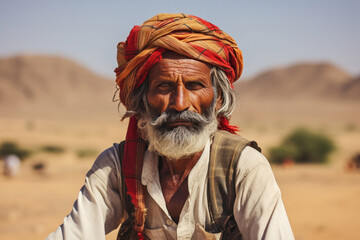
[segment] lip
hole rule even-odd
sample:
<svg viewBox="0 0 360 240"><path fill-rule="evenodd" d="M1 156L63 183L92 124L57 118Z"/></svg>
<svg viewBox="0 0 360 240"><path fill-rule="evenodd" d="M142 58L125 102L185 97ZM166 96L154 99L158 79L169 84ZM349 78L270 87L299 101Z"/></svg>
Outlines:
<svg viewBox="0 0 360 240"><path fill-rule="evenodd" d="M184 120L174 120L176 121L172 121L167 124L167 127L172 128L180 126L192 126L193 124L192 122Z"/></svg>

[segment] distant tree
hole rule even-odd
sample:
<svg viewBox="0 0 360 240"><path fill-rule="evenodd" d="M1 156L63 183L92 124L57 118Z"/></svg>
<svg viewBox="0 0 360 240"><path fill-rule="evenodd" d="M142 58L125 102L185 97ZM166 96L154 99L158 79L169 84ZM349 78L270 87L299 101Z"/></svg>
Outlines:
<svg viewBox="0 0 360 240"><path fill-rule="evenodd" d="M282 163L286 159L291 159L298 163L327 163L329 154L336 148L332 140L326 136L320 133L316 133L304 128L298 128L288 135L279 146L270 149L270 161L274 163Z"/></svg>
<svg viewBox="0 0 360 240"><path fill-rule="evenodd" d="M0 146L0 157L3 158L8 155L9 155L13 154L17 156L22 160L30 156L31 152L18 146L18 144L13 142L10 142L6 141L8 142L3 142Z"/></svg>

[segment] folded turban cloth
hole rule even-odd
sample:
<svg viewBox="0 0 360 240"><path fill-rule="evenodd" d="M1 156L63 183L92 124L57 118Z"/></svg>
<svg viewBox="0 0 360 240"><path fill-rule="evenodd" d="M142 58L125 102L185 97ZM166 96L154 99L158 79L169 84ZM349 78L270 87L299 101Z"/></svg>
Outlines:
<svg viewBox="0 0 360 240"><path fill-rule="evenodd" d="M120 42L117 47L118 52L117 57L118 66L115 70L116 74L116 82L120 89L120 100L128 110L130 105L129 101L132 92L140 86L144 81L151 67L162 59L162 55L165 51L169 50L188 57L194 59L204 62L217 67L224 71L230 82L231 86L233 82L239 78L242 72L243 64L242 53L233 38L222 31L216 26L196 16L183 14L159 14L146 21L140 26L134 26L125 42ZM141 176L143 155L146 143L142 140L137 128L137 121L134 115L130 120L126 140L123 161L123 173L127 188L127 192L130 196L135 207L135 229L139 239L143 238L142 233L144 226L145 218L144 189L140 182ZM219 118L219 128L234 132L237 128L229 125L228 121L225 117Z"/></svg>
<svg viewBox="0 0 360 240"><path fill-rule="evenodd" d="M159 14L146 21L140 26L135 26L131 31L126 42L119 42L117 56L118 68L115 70L117 74L116 82L120 88L120 100L126 106L128 106L127 101L130 93L139 86L144 80L151 67L157 62L161 60L162 53L166 50L170 50L182 55L211 64L218 67L224 71L232 84L236 80L240 77L243 66L242 51L238 48L234 39L209 22L195 16L183 14Z"/></svg>

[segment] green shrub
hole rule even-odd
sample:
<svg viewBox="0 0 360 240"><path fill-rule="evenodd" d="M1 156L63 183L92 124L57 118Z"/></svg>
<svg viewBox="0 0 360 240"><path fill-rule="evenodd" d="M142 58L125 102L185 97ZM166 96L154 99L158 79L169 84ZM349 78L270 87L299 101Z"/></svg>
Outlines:
<svg viewBox="0 0 360 240"><path fill-rule="evenodd" d="M335 149L334 144L331 139L324 135L319 133L312 132L308 130L303 128L297 129L285 138L280 146L270 149L270 161L274 163L282 163L286 158L294 160L297 163L327 163L329 154Z"/></svg>
<svg viewBox="0 0 360 240"><path fill-rule="evenodd" d="M0 157L5 157L5 156L13 154L17 156L22 160L30 156L31 152L29 150L25 149L19 147L17 143L13 142L3 142L0 146Z"/></svg>
<svg viewBox="0 0 360 240"><path fill-rule="evenodd" d="M44 146L40 149L45 152L57 154L62 153L65 151L63 147L51 145L48 145Z"/></svg>
<svg viewBox="0 0 360 240"><path fill-rule="evenodd" d="M90 157L94 157L98 155L98 151L94 149L88 148L84 149L78 149L77 152L76 151L78 157L81 158Z"/></svg>
<svg viewBox="0 0 360 240"><path fill-rule="evenodd" d="M270 160L272 163L279 164L284 163L282 162L286 159L290 159L294 160L294 156L296 155L296 149L290 146L281 146L283 145L276 147L270 149Z"/></svg>

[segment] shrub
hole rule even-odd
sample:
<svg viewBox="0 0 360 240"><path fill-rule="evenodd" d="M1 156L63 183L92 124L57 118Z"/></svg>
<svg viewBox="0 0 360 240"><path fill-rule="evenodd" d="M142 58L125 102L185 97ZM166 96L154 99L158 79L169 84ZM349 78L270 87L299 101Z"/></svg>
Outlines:
<svg viewBox="0 0 360 240"><path fill-rule="evenodd" d="M294 160L294 156L296 155L296 149L290 146L286 146L280 145L282 146L275 147L270 149L270 160L272 163L279 164L284 163L282 162L286 159L290 159Z"/></svg>
<svg viewBox="0 0 360 240"><path fill-rule="evenodd" d="M98 155L98 151L94 149L88 148L86 149L80 149L76 151L78 152L76 152L78 157L81 158L89 157L93 157L97 155Z"/></svg>
<svg viewBox="0 0 360 240"><path fill-rule="evenodd" d="M274 163L281 163L287 158L291 159L298 163L327 163L329 154L335 149L335 147L331 139L324 135L319 133L312 132L308 130L303 128L299 128L290 134L285 138L280 146L270 149L270 161Z"/></svg>
<svg viewBox="0 0 360 240"><path fill-rule="evenodd" d="M22 160L30 156L31 152L28 150L21 148L16 144L18 143L10 142L3 142L0 146L0 157L5 157L5 156L13 154L17 156Z"/></svg>
<svg viewBox="0 0 360 240"><path fill-rule="evenodd" d="M57 154L62 153L65 151L63 147L51 145L45 145L47 146L43 146L41 149L41 150L46 152L51 153Z"/></svg>

